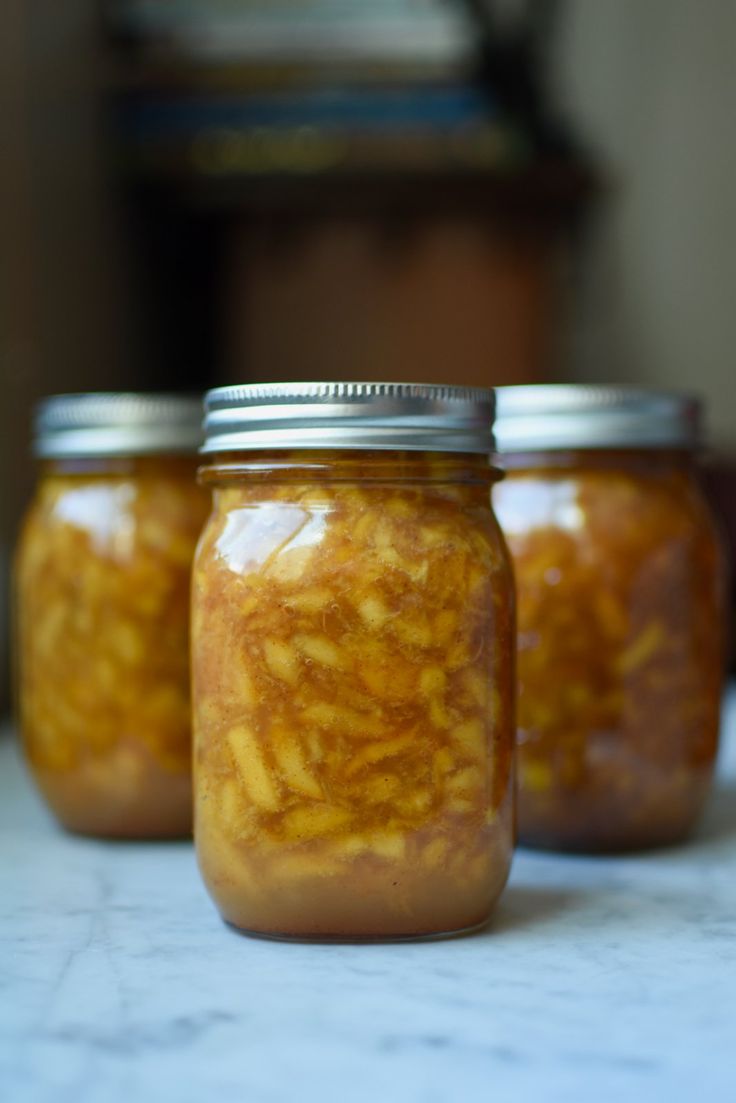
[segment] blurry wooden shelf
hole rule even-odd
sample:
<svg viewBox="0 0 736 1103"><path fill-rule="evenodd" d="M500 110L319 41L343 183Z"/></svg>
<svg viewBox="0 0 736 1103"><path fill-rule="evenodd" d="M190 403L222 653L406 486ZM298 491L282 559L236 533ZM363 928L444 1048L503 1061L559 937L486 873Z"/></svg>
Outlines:
<svg viewBox="0 0 736 1103"><path fill-rule="evenodd" d="M130 173L129 180L144 191L173 193L181 204L214 211L238 211L256 216L268 212L310 216L345 213L418 218L430 215L459 213L488 217L533 230L555 229L578 220L601 189L600 179L592 169L548 164L523 173L409 171L376 171L303 174L272 174L260 176L218 175L195 175L175 168L155 174Z"/></svg>

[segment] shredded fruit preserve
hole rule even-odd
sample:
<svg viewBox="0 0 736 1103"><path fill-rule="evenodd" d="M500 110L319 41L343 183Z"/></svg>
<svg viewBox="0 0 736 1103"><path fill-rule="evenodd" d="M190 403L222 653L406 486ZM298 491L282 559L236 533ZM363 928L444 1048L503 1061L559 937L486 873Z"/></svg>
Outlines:
<svg viewBox="0 0 736 1103"><path fill-rule="evenodd" d="M215 485L215 509L199 547L194 576L193 653L195 724L196 839L202 873L226 920L251 931L286 936L371 938L413 936L470 928L485 921L507 878L513 843L513 601L510 568L502 536L489 506L489 482L496 475L482 457L418 453L302 452L219 456L204 478Z"/></svg>
<svg viewBox="0 0 736 1103"><path fill-rule="evenodd" d="M495 505L513 556L518 592L518 705L520 838L530 844L587 850L631 848L677 841L689 831L705 799L717 749L723 656L721 556L714 526L685 454L634 452L560 453L509 459L509 475L494 491Z"/></svg>
<svg viewBox="0 0 736 1103"><path fill-rule="evenodd" d="M208 497L195 482L195 458L147 458L47 465L23 532L17 563L17 625L19 649L19 709L26 753L43 794L64 826L79 832L118 837L174 836L185 834L191 828L190 733L188 650L189 588L194 547L208 510Z"/></svg>

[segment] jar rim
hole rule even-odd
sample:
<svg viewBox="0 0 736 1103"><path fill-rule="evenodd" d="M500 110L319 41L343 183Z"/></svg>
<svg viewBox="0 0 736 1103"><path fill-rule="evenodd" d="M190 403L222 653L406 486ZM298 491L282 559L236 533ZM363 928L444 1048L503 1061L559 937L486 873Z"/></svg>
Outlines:
<svg viewBox="0 0 736 1103"><path fill-rule="evenodd" d="M498 452L509 453L581 449L588 450L622 448L662 449L674 448L695 449L702 443L703 423L702 403L692 394L631 386L572 384L543 384L497 388L497 413L495 430Z"/></svg>
<svg viewBox="0 0 736 1103"><path fill-rule="evenodd" d="M202 398L196 395L135 392L86 392L49 396L40 402L35 410L33 452L38 459L117 457L145 455L196 454L202 441Z"/></svg>
<svg viewBox="0 0 736 1103"><path fill-rule="evenodd" d="M205 397L205 443L201 450L205 454L260 450L311 449L444 452L489 454L494 450L493 427L495 408L494 391L486 388L425 384L365 382L345 383L345 382L247 384L213 389Z"/></svg>

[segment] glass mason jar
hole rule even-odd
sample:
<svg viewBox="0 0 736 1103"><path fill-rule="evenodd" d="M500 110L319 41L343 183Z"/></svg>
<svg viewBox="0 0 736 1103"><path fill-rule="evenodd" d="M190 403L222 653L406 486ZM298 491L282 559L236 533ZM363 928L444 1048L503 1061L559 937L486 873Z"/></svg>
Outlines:
<svg viewBox="0 0 736 1103"><path fill-rule="evenodd" d="M700 489L694 462L699 434L699 406L688 397L625 388L544 386L502 388L498 395L498 440L507 477L495 490L495 506L512 554L518 594L518 673L519 837L527 845L585 851L612 851L675 843L689 833L705 801L716 756L724 660L724 568L716 527Z"/></svg>
<svg viewBox="0 0 736 1103"><path fill-rule="evenodd" d="M457 388L368 384L294 384L220 389L208 395L205 483L214 489L214 510L198 547L193 584L193 698L195 741L195 838L203 877L225 920L242 929L275 937L373 939L431 936L483 925L507 879L514 839L513 583L505 545L490 506L489 486L499 475L489 464L493 402L491 392Z"/></svg>
<svg viewBox="0 0 736 1103"><path fill-rule="evenodd" d="M66 828L82 834L121 838L184 836L191 831L191 736L188 654L189 589L194 548L209 508L208 496L196 482L196 449L201 440L201 401L185 397L89 394L52 397L39 407L35 451L42 462L37 490L23 526L16 562L17 705L24 748L32 773L51 810Z"/></svg>

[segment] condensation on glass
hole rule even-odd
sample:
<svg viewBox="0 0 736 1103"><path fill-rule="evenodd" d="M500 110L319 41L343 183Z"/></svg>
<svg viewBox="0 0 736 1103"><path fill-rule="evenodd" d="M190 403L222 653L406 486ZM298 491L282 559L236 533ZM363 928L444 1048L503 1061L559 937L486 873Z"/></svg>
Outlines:
<svg viewBox="0 0 736 1103"><path fill-rule="evenodd" d="M554 386L500 390L498 439L508 477L494 489L495 506L512 554L518 593L518 676L519 838L528 845L587 851L632 849L678 842L690 832L705 801L716 757L724 661L724 569L719 537L699 485L695 464L699 405L688 397L616 388Z"/></svg>
<svg viewBox="0 0 736 1103"><path fill-rule="evenodd" d="M125 395L78 395L47 399L38 412L36 447L41 463L37 490L24 523L16 559L15 600L18 711L24 749L34 777L51 810L66 828L83 834L122 838L183 836L191 831L191 733L188 654L191 566L196 542L208 511L208 497L196 481L196 450L201 438L201 401L189 398Z"/></svg>
<svg viewBox="0 0 736 1103"><path fill-rule="evenodd" d="M302 387L233 388L211 393L207 423L210 460L201 477L214 491L214 509L198 549L193 586L193 696L195 735L195 837L203 877L225 920L252 932L282 937L374 939L431 936L484 924L507 879L513 844L513 591L507 551L490 506L489 485L499 474L488 465L493 398L487 393L448 388L306 385Z"/></svg>

